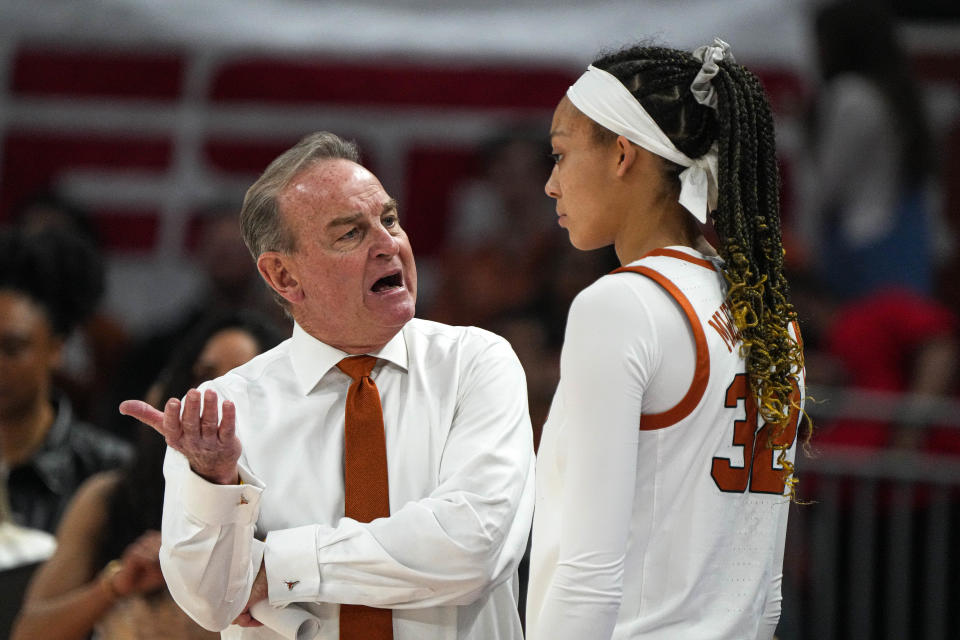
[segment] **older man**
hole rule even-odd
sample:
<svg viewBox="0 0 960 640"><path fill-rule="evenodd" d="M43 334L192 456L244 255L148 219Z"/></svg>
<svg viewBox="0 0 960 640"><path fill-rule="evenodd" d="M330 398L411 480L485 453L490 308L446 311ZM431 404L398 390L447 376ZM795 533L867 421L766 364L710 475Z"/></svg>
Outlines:
<svg viewBox="0 0 960 640"><path fill-rule="evenodd" d="M250 608L266 597L272 605L300 604L321 620L320 638L335 640L521 639L516 600L516 569L526 544L533 510L533 455L523 370L507 342L489 332L414 319L417 279L412 249L399 221L397 206L374 175L360 165L356 147L329 133L315 133L278 157L248 191L240 218L245 238L260 272L296 323L290 340L180 400L170 399L163 414L133 400L120 408L162 432L168 444L161 559L168 586L180 606L205 627L224 630L223 638L277 638L250 616Z"/></svg>

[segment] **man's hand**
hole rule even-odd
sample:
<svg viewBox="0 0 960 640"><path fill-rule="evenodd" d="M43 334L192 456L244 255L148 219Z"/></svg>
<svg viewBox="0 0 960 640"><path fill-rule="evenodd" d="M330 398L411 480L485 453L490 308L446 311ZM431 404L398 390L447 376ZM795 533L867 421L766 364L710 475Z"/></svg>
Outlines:
<svg viewBox="0 0 960 640"><path fill-rule="evenodd" d="M217 394L209 389L204 394L201 412L201 396L199 391L192 389L185 396L182 413L180 401L174 398L167 400L163 414L143 401L127 400L120 404L120 413L133 417L163 435L168 446L182 453L188 460L193 471L209 481L219 484L236 484L239 478L237 464L242 449L241 444L235 433L236 411L233 402L223 401L222 416L218 425Z"/></svg>
<svg viewBox="0 0 960 640"><path fill-rule="evenodd" d="M250 614L250 608L260 601L268 598L268 588L265 570L265 565L262 560L260 569L252 586L250 597L246 606L242 613L233 621L233 624L244 627L254 627L263 626L262 623L253 618Z"/></svg>

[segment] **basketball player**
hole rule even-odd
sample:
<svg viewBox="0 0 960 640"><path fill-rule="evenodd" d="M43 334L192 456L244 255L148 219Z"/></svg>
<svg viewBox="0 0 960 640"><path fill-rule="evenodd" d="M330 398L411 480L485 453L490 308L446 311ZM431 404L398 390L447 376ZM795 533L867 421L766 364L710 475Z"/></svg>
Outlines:
<svg viewBox="0 0 960 640"><path fill-rule="evenodd" d="M768 104L756 77L734 61L727 44L719 40L691 54L666 48L636 47L599 58L568 91L553 115L551 139L556 164L545 188L573 245L582 251L613 245L623 266L582 291L571 305L561 360L561 377L539 448L527 623L529 640L604 639L771 639L779 619L781 571L798 415L802 409L803 357L783 272L773 125ZM701 234L709 213L719 241L716 251Z"/></svg>

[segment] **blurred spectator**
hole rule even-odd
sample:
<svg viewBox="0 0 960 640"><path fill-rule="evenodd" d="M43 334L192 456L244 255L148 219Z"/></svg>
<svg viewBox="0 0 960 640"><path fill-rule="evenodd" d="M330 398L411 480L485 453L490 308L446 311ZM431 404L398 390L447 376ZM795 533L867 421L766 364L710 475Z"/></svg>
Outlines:
<svg viewBox="0 0 960 640"><path fill-rule="evenodd" d="M261 314L284 326L288 323L281 309L274 301L268 288L262 280L241 237L238 217L239 206L222 203L208 208L200 215L199 239L195 249L196 256L206 282L192 309L187 312L186 316L196 315L198 309L206 309L212 306L218 309L232 310L249 309Z"/></svg>
<svg viewBox="0 0 960 640"><path fill-rule="evenodd" d="M238 210L224 204L210 208L202 215L195 250L204 283L194 301L180 310L174 322L134 341L122 362L117 365L106 405L103 422L112 431L121 435L130 433L125 419L117 413L116 408L123 399L144 396L151 383L155 380L168 356L185 334L212 317L227 313L250 310L261 314L276 326L277 330L287 332L291 325L271 296L242 240L239 227Z"/></svg>
<svg viewBox="0 0 960 640"><path fill-rule="evenodd" d="M485 327L494 319L530 302L545 276L543 261L563 240L552 205L542 190L550 171L547 142L525 129L516 128L504 132L487 142L478 152L479 175L456 187L450 207L452 213L438 277L439 284L428 314L433 319L454 324L471 324Z"/></svg>
<svg viewBox="0 0 960 640"><path fill-rule="evenodd" d="M843 301L830 293L820 280L797 276L791 278L791 295L799 314L809 357L807 363L811 384L848 388L854 391L873 391L903 394L899 410L887 420L843 417L818 421L815 441L818 446L844 445L878 449L893 447L945 452L945 447L960 455L960 432L932 429L930 410L935 399L953 395L957 357L960 353L957 331L960 324L953 311L931 298L902 287L881 290L852 301Z"/></svg>
<svg viewBox="0 0 960 640"><path fill-rule="evenodd" d="M442 258L439 262L438 290L426 315L430 318L454 324L469 324L489 328L507 323L528 336L545 332L545 344L551 347L560 345L568 305L579 291L618 264L612 252L578 252L571 248L558 224L553 202L545 195L543 188L552 168L547 140L529 131L541 129L539 124L534 127L515 127L492 138L478 151L479 175L466 181L455 190L450 225ZM534 329L529 321L540 323L542 327ZM572 268L566 268L571 260L577 262ZM514 343L515 348L522 350L525 346Z"/></svg>
<svg viewBox="0 0 960 640"><path fill-rule="evenodd" d="M79 236L51 230L28 234L16 229L0 233L0 459L9 470L8 487L14 520L31 527L53 532L73 492L89 475L121 465L129 456L129 445L74 417L69 400L54 387L53 378L67 336L95 307L103 288L103 271L94 248Z"/></svg>
<svg viewBox="0 0 960 640"><path fill-rule="evenodd" d="M487 328L494 319L526 304L533 295L536 280L540 273L525 266L513 256L495 247L458 250L450 250L440 263L440 284L433 301L426 313L429 319L455 325L472 325Z"/></svg>
<svg viewBox="0 0 960 640"><path fill-rule="evenodd" d="M892 598L907 600L902 609L914 612L896 637L913 638L938 637L923 628L923 611L932 586L928 579L931 543L946 531L931 504L932 486L909 481L912 469L927 454L960 456L960 428L938 425L938 400L955 396L957 358L960 353L957 316L937 300L905 288L888 288L851 300L833 294L819 278L791 275L791 296L802 324L810 393L814 401L807 409L814 415L813 443L816 449L851 455L850 460L883 460L888 476L859 475L855 462L848 473L825 471L801 477L803 497L813 500L812 506L801 509L807 524L798 529L813 535L792 534L795 552L788 556L786 572L806 610L828 588L834 615L811 626L816 634L830 632L875 637L890 624L887 608ZM954 556L935 559L948 565L944 592L935 587L943 602L956 601L957 582ZM954 494L946 522L957 522L957 505ZM870 581L856 567L864 563L876 568ZM814 637L785 631L781 628L781 638ZM912 542L898 537L904 526L911 531ZM830 526L830 541L816 535ZM890 567L900 564L902 573L891 573ZM829 573L822 571L825 562L831 563Z"/></svg>
<svg viewBox="0 0 960 640"><path fill-rule="evenodd" d="M52 554L56 545L54 537L47 532L22 527L11 521L6 489L6 470L0 467L0 593L4 594L0 602L0 637L7 638L15 616L19 610L26 584L36 567Z"/></svg>
<svg viewBox="0 0 960 640"><path fill-rule="evenodd" d="M93 476L80 488L58 531L59 549L32 581L13 638L55 637L62 640L85 638L95 629L99 640L131 640L165 638L191 639L220 637L197 626L178 608L164 587L158 556L164 480L162 470L165 446L162 436L141 426L136 454L129 467ZM186 336L146 399L160 409L168 397L180 397L204 380L220 376L280 342L282 337L268 320L254 313L232 313L211 318Z"/></svg>
<svg viewBox="0 0 960 640"><path fill-rule="evenodd" d="M533 308L545 324L550 344L559 348L563 340L567 317L570 305L577 294L600 277L621 266L612 247L589 251L576 250L564 237L564 246L556 247L538 268L542 275L542 282L535 296Z"/></svg>
<svg viewBox="0 0 960 640"><path fill-rule="evenodd" d="M40 191L20 204L13 212L12 217L14 224L29 233L33 233L51 229L57 229L80 235L99 249L100 247L99 235L95 226L87 212L53 191Z"/></svg>
<svg viewBox="0 0 960 640"><path fill-rule="evenodd" d="M493 245L508 253L527 254L540 243L560 234L556 221L553 203L544 195L543 186L551 170L548 141L540 136L531 134L529 130L540 131L542 127L539 123L534 127L507 131L490 140L480 149L479 160L481 168L479 177L467 181L456 189L451 206L452 211L447 243L458 248L472 248Z"/></svg>
<svg viewBox="0 0 960 640"><path fill-rule="evenodd" d="M510 342L524 369L527 378L528 404L534 436L534 445L538 445L542 428L547 416L559 378L559 345L551 343L547 325L542 317L531 312L522 310L508 313L495 319L489 323L489 329L500 335Z"/></svg>
<svg viewBox="0 0 960 640"><path fill-rule="evenodd" d="M930 200L932 154L928 124L919 92L897 37L893 19L879 3L844 1L827 4L816 12L814 26L819 65L823 81L811 121L812 144L800 226L807 254L835 294L851 297L863 296L886 286L905 287L925 296L932 292L937 255L935 243L945 237L939 230L942 223Z"/></svg>
<svg viewBox="0 0 960 640"><path fill-rule="evenodd" d="M70 399L77 416L84 420L96 420L99 407L96 403L108 388L111 375L122 356L128 342L127 332L119 322L103 311L99 295L92 312L65 340L60 360L54 374L55 383ZM35 195L17 207L13 214L13 223L29 235L52 229L81 237L96 249L98 259L104 263L99 235L87 212L53 192L45 191Z"/></svg>

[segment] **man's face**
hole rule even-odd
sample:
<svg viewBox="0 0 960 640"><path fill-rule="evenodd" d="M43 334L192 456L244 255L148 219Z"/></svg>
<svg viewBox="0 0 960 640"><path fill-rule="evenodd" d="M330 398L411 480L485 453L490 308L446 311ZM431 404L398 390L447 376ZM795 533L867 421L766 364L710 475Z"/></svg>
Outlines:
<svg viewBox="0 0 960 640"><path fill-rule="evenodd" d="M59 359L62 341L53 334L47 318L41 309L23 294L9 290L0 290L0 419L16 419L34 409L38 401L46 401L51 374Z"/></svg>
<svg viewBox="0 0 960 640"><path fill-rule="evenodd" d="M414 316L417 279L413 254L407 237L400 225L396 203L385 191L375 176L363 167L347 159L322 160L303 170L278 196L279 210L296 240L296 250L283 256L287 269L299 286L292 302L294 316L304 329L322 341L351 353L360 353L377 348L388 341Z"/></svg>

